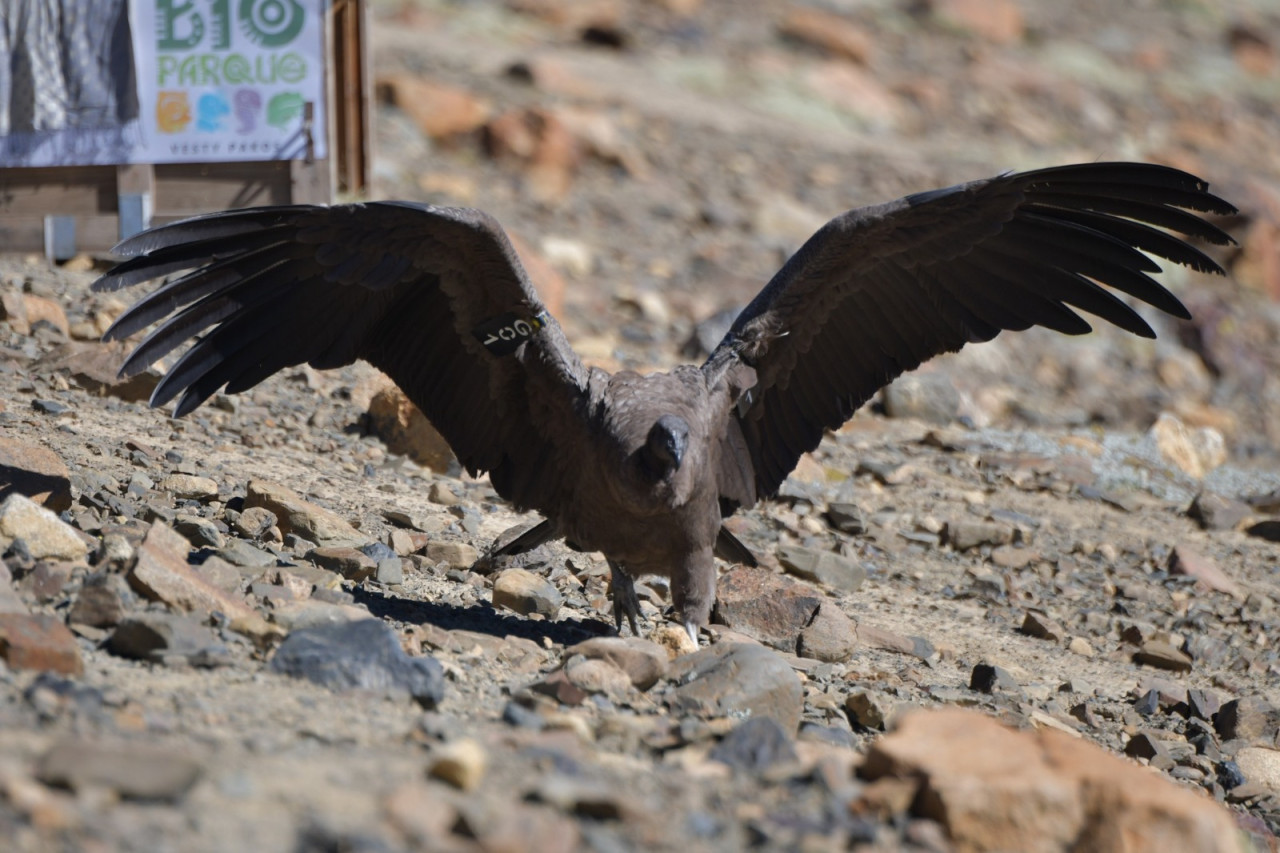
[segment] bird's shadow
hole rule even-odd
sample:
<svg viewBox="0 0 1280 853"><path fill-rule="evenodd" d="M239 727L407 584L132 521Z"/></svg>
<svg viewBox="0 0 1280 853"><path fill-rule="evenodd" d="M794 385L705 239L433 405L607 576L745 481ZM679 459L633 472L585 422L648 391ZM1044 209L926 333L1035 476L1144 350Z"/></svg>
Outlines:
<svg viewBox="0 0 1280 853"><path fill-rule="evenodd" d="M553 622L528 620L516 615L499 612L485 602L467 607L393 596L368 587L357 587L351 591L356 603L365 605L371 614L379 618L418 625L427 624L446 630L466 630L500 637L515 636L536 641L546 639L566 647L594 637L614 634L614 627L599 619L567 619Z"/></svg>

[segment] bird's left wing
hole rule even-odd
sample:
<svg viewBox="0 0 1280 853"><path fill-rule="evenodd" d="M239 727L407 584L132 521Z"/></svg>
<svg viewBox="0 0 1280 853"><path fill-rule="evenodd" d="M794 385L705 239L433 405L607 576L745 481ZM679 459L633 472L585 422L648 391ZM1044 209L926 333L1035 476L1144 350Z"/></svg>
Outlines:
<svg viewBox="0 0 1280 853"><path fill-rule="evenodd" d="M150 399L158 406L181 394L174 416L186 414L224 385L228 394L248 389L282 368L306 362L323 370L363 358L386 372L435 425L470 472L489 471L496 491L519 506L554 514L564 498L567 463L585 428L581 413L587 380L583 366L536 296L505 233L491 217L475 210L393 202L342 205L267 207L211 214L166 225L127 239L113 250L128 259L94 283L95 290L109 291L181 272L126 311L103 337L119 340L163 320L129 355L121 374L135 374L197 335L196 342L172 365Z"/></svg>
<svg viewBox="0 0 1280 853"><path fill-rule="evenodd" d="M1161 227L1219 244L1231 242L1226 234L1189 210L1229 215L1235 208L1208 192L1204 180L1169 167L1131 163L1093 163L1012 174L909 196L891 203L852 210L828 222L786 264L743 312L702 368L713 381L728 381L746 365L754 369L754 387L732 390L742 395L722 441L721 492L731 508L774 493L803 453L817 447L825 430L838 427L884 384L935 355L992 338L1003 329L1022 330L1036 324L1070 334L1090 332L1090 325L1068 306L1084 310L1139 335L1155 337L1145 321L1101 283L1179 317L1189 317L1181 302L1146 274L1161 269L1145 252L1206 272L1223 272L1212 259Z"/></svg>

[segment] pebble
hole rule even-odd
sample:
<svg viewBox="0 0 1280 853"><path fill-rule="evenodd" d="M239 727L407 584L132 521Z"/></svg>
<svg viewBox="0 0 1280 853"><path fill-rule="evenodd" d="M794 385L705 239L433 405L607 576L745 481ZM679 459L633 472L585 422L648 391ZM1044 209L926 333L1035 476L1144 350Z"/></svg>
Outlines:
<svg viewBox="0 0 1280 853"><path fill-rule="evenodd" d="M0 656L9 668L46 671L77 675L83 673L83 665L78 645L74 636L60 620L47 614L8 613L0 613Z"/></svg>
<svg viewBox="0 0 1280 853"><path fill-rule="evenodd" d="M667 706L676 713L691 713L706 717L721 717L738 715L765 716L773 718L789 733L797 730L803 708L803 688L796 674L781 656L760 645L744 643L722 642L674 660L665 678L672 686L663 698Z"/></svg>
<svg viewBox="0 0 1280 853"><path fill-rule="evenodd" d="M870 730L885 731L898 708L898 702L883 692L863 689L853 692L846 698L845 707L851 721Z"/></svg>
<svg viewBox="0 0 1280 853"><path fill-rule="evenodd" d="M973 668L969 685L969 689L991 694L997 690L1013 692L1019 692L1021 688L1017 680L1006 670L1002 667L986 663L979 663Z"/></svg>
<svg viewBox="0 0 1280 853"><path fill-rule="evenodd" d="M439 779L462 791L473 791L480 785L488 766L489 760L487 752L479 742L470 738L464 738L435 748L429 758L428 775L432 778Z"/></svg>
<svg viewBox="0 0 1280 853"><path fill-rule="evenodd" d="M867 530L866 520L860 508L856 504L848 503L833 502L828 505L826 517L831 526L838 531L851 535L861 535Z"/></svg>
<svg viewBox="0 0 1280 853"><path fill-rule="evenodd" d="M291 632L277 650L269 665L272 671L298 678L303 678L335 690L355 689L408 694L425 707L432 708L444 697L443 669L437 661L428 657L411 657L405 654L395 633L386 623L376 619L362 619L298 629Z"/></svg>
<svg viewBox="0 0 1280 853"><path fill-rule="evenodd" d="M566 679L575 687L587 694L602 694L615 703L622 701L633 687L629 675L610 661L597 658L589 658L574 655L565 662L564 671Z"/></svg>
<svg viewBox="0 0 1280 853"><path fill-rule="evenodd" d="M563 596L550 581L540 575L524 569L512 568L504 571L494 579L493 590L493 603L495 607L502 607L523 615L538 614L548 619L555 617L563 603Z"/></svg>
<svg viewBox="0 0 1280 853"><path fill-rule="evenodd" d="M189 541L193 547L219 549L225 545L225 538L214 523L208 519L180 513L176 515L173 521L173 529Z"/></svg>
<svg viewBox="0 0 1280 853"><path fill-rule="evenodd" d="M85 625L97 628L108 628L117 625L137 598L122 575L100 572L87 576L75 596L68 614L68 623L74 625Z"/></svg>
<svg viewBox="0 0 1280 853"><path fill-rule="evenodd" d="M969 520L949 521L944 531L945 535L944 541L957 551L963 551L986 545L993 546L1003 545L1013 540L1013 527L1002 523Z"/></svg>
<svg viewBox="0 0 1280 853"><path fill-rule="evenodd" d="M428 559L436 563L444 563L451 567L458 568L469 568L475 564L479 558L479 553L476 548L466 543L443 541L430 541L423 551Z"/></svg>
<svg viewBox="0 0 1280 853"><path fill-rule="evenodd" d="M601 637L593 638L569 647L564 652L566 659L576 655L591 659L598 659L607 661L626 674L632 686L641 691L648 690L664 676L668 668L669 656L666 650L655 642L643 638L627 636L623 637Z"/></svg>
<svg viewBox="0 0 1280 853"><path fill-rule="evenodd" d="M1155 640L1147 640L1134 655L1135 662L1158 668L1178 672L1190 672L1193 666L1191 658L1183 652L1166 642Z"/></svg>
<svg viewBox="0 0 1280 853"><path fill-rule="evenodd" d="M242 535L251 539L258 539L266 534L269 530L277 525L278 519L274 512L262 506L245 507L235 518L231 525Z"/></svg>
<svg viewBox="0 0 1280 853"><path fill-rule="evenodd" d="M1040 611L1029 610L1025 615L1020 631L1029 636L1059 642L1067 636L1067 632L1061 625L1046 614Z"/></svg>
<svg viewBox="0 0 1280 853"><path fill-rule="evenodd" d="M273 513L283 534L293 534L321 546L359 546L370 539L336 513L303 499L296 493L286 487L263 480L253 480L248 483L244 505L246 509L261 507Z"/></svg>
<svg viewBox="0 0 1280 853"><path fill-rule="evenodd" d="M45 784L70 788L76 791L85 791L95 788L106 788L127 799L167 802L179 800L196 782L202 774L202 761L183 748L134 741L107 743L97 739L87 740L68 738L57 743L40 758L36 767L36 777Z"/></svg>
<svg viewBox="0 0 1280 853"><path fill-rule="evenodd" d="M335 573L352 582L359 583L374 575L377 569L377 562L361 551L351 546L325 546L310 550L306 555L306 559L321 568Z"/></svg>
<svg viewBox="0 0 1280 853"><path fill-rule="evenodd" d="M1245 503L1208 491L1201 491L1195 498L1187 511L1188 516L1197 522L1203 530L1232 530L1251 513L1251 508Z"/></svg>
<svg viewBox="0 0 1280 853"><path fill-rule="evenodd" d="M788 765L797 762L798 756L792 738L773 717L751 717L737 725L708 753L710 759L727 765L735 770L757 773L765 771L777 765Z"/></svg>
<svg viewBox="0 0 1280 853"><path fill-rule="evenodd" d="M55 513L22 494L12 493L0 503L0 553L8 550L17 539L24 543L26 551L33 560L83 560L89 550L89 545L71 526L61 521Z"/></svg>
<svg viewBox="0 0 1280 853"><path fill-rule="evenodd" d="M177 499L204 501L212 500L217 498L219 491L217 482L210 478L193 474L173 473L160 480L156 487L160 491L171 493Z"/></svg>
<svg viewBox="0 0 1280 853"><path fill-rule="evenodd" d="M819 583L836 590L847 592L856 591L866 579L866 571L858 562L835 553L796 546L783 545L774 552L779 562L788 572L810 582Z"/></svg>
<svg viewBox="0 0 1280 853"><path fill-rule="evenodd" d="M164 612L148 612L126 617L118 625L107 642L108 651L122 657L172 665L178 663L194 666L211 667L232 664L232 659L228 648L216 638L208 627L188 615Z"/></svg>

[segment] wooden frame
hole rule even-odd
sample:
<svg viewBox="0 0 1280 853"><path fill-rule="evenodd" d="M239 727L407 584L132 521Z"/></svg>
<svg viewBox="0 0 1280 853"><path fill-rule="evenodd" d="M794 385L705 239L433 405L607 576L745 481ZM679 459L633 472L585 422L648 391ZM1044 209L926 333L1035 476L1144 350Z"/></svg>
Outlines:
<svg viewBox="0 0 1280 853"><path fill-rule="evenodd" d="M83 166L0 169L0 251L42 252L52 260L64 260L77 252L101 253L138 230L195 214L236 207L298 203L328 203L336 193L356 197L367 189L371 156L368 143L371 118L371 97L365 0L330 0L326 33L326 90L328 101L328 160L313 160Z"/></svg>

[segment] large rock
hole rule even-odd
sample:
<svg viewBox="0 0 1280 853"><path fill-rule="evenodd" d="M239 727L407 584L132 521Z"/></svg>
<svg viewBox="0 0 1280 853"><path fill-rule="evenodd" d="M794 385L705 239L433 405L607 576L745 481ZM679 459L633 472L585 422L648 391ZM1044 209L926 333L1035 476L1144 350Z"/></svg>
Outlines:
<svg viewBox="0 0 1280 853"><path fill-rule="evenodd" d="M58 455L46 448L7 438L0 438L0 502L15 493L24 495L56 513L70 508L72 502L69 471Z"/></svg>
<svg viewBox="0 0 1280 853"><path fill-rule="evenodd" d="M942 823L957 853L994 850L1043 851L1087 850L1096 853L1161 853L1168 850L1232 853L1240 849L1232 818L1221 806L1161 778L1152 771L1119 758L1090 743L1052 729L1018 733L984 715L960 708L912 712L904 716L895 730L872 744L860 773L868 780L891 778L914 780L919 786L910 806L915 815Z"/></svg>
<svg viewBox="0 0 1280 853"><path fill-rule="evenodd" d="M22 613L0 613L0 656L9 668L48 671L77 675L83 671L83 665L75 638L62 622L55 617L44 614L29 615Z"/></svg>
<svg viewBox="0 0 1280 853"><path fill-rule="evenodd" d="M83 559L88 551L88 543L71 527L60 520L57 515L22 494L12 493L0 505L0 552L6 551L15 540L22 539L32 557L37 560L49 559L74 561Z"/></svg>
<svg viewBox="0 0 1280 853"><path fill-rule="evenodd" d="M202 771L202 760L179 748L139 742L102 743L98 740L71 738L59 742L41 757L36 767L36 777L45 784L68 787L74 790L108 789L125 798L149 801L173 801L182 797L197 781Z"/></svg>
<svg viewBox="0 0 1280 853"><path fill-rule="evenodd" d="M100 396L112 396L129 402L143 402L149 399L162 375L153 367L127 378L121 378L118 372L132 347L124 342L67 342L40 360L38 367L64 374L81 387Z"/></svg>
<svg viewBox="0 0 1280 853"><path fill-rule="evenodd" d="M288 488L278 484L261 480L249 481L244 505L246 509L254 507L263 507L275 515L282 533L295 535L321 546L360 546L369 539L336 513L305 500Z"/></svg>
<svg viewBox="0 0 1280 853"><path fill-rule="evenodd" d="M371 397L368 407L369 421L373 431L387 446L392 453L407 456L415 462L438 473L448 472L454 456L447 442L420 410L391 380L387 379Z"/></svg>
<svg viewBox="0 0 1280 853"><path fill-rule="evenodd" d="M722 642L677 659L668 670L667 679L674 685L665 696L666 704L676 713L691 713L709 717L766 716L776 720L788 734L797 731L803 706L803 689L798 677L783 658L763 646L747 643Z"/></svg>
<svg viewBox="0 0 1280 853"><path fill-rule="evenodd" d="M597 637L584 641L566 649L564 654L566 659L579 655L589 659L601 659L611 663L627 674L633 686L640 690L646 690L655 684L667 671L669 656L661 646L647 639L629 636L625 637Z"/></svg>

